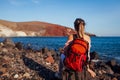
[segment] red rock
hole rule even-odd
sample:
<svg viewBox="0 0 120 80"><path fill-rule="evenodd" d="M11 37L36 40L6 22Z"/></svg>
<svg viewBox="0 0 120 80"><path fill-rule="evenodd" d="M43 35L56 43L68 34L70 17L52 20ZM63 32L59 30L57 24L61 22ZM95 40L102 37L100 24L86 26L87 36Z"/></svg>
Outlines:
<svg viewBox="0 0 120 80"><path fill-rule="evenodd" d="M0 68L0 71L4 73L8 70L5 68Z"/></svg>
<svg viewBox="0 0 120 80"><path fill-rule="evenodd" d="M52 56L49 56L44 60L49 63L54 63L54 60Z"/></svg>
<svg viewBox="0 0 120 80"><path fill-rule="evenodd" d="M117 78L113 78L112 80L119 80Z"/></svg>

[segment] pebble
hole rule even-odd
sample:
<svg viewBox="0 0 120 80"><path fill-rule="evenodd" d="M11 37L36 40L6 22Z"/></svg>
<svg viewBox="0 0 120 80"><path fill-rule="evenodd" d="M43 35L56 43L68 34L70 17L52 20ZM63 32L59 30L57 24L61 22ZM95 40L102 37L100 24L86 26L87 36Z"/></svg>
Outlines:
<svg viewBox="0 0 120 80"><path fill-rule="evenodd" d="M28 73L26 73L22 76L25 77L29 78L30 76L30 74Z"/></svg>
<svg viewBox="0 0 120 80"><path fill-rule="evenodd" d="M19 76L20 75L16 74L15 73L14 78L18 78Z"/></svg>

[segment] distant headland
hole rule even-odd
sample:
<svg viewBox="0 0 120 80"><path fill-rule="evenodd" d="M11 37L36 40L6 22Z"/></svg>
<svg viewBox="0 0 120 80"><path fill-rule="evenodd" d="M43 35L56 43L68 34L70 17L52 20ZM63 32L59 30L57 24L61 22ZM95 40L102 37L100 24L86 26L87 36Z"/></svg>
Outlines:
<svg viewBox="0 0 120 80"><path fill-rule="evenodd" d="M5 20L0 20L0 37L23 37L32 36L32 37L36 36L40 37L38 36L47 36L51 37L58 36L65 36L75 33L74 29L64 26L56 24L49 23L45 22L36 21L22 22L13 22ZM86 34L88 34L90 36L95 36L97 35L93 34L86 32Z"/></svg>

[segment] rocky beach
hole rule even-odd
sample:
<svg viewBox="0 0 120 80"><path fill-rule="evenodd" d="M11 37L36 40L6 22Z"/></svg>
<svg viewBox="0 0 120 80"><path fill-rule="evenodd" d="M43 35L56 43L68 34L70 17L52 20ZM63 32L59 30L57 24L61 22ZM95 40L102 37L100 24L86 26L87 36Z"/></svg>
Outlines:
<svg viewBox="0 0 120 80"><path fill-rule="evenodd" d="M24 48L22 43L19 42L15 43L11 40L9 38L5 38L3 42L0 42L0 80L57 80L54 75L58 70L59 58L59 56L62 50L62 48L59 48L59 51L51 50L53 49L44 48L37 50L33 50L30 45L26 45L28 46L25 48ZM87 80L120 80L120 65L115 61L117 60L108 60L110 61L101 60L101 59L97 52L91 52L91 58L90 67L96 74L97 75L93 78L90 74L90 73L86 71L87 74L86 79ZM64 74L68 72L66 72L64 71ZM74 79L75 78L71 79L74 80ZM64 77L64 75L62 76Z"/></svg>

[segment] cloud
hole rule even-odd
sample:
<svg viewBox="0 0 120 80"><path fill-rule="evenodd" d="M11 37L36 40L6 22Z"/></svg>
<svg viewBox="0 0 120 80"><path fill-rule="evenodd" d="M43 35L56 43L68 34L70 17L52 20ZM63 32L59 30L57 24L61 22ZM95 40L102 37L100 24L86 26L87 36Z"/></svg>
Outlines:
<svg viewBox="0 0 120 80"><path fill-rule="evenodd" d="M15 5L19 5L21 4L17 1L19 0L7 0L11 3L10 4Z"/></svg>
<svg viewBox="0 0 120 80"><path fill-rule="evenodd" d="M32 0L33 3L38 4L40 1L41 0Z"/></svg>
<svg viewBox="0 0 120 80"><path fill-rule="evenodd" d="M24 0L8 0L11 5L19 6L23 5L26 5L26 1Z"/></svg>
<svg viewBox="0 0 120 80"><path fill-rule="evenodd" d="M8 0L11 5L19 6L24 5L26 5L32 2L32 4L39 4L40 2L40 0Z"/></svg>

